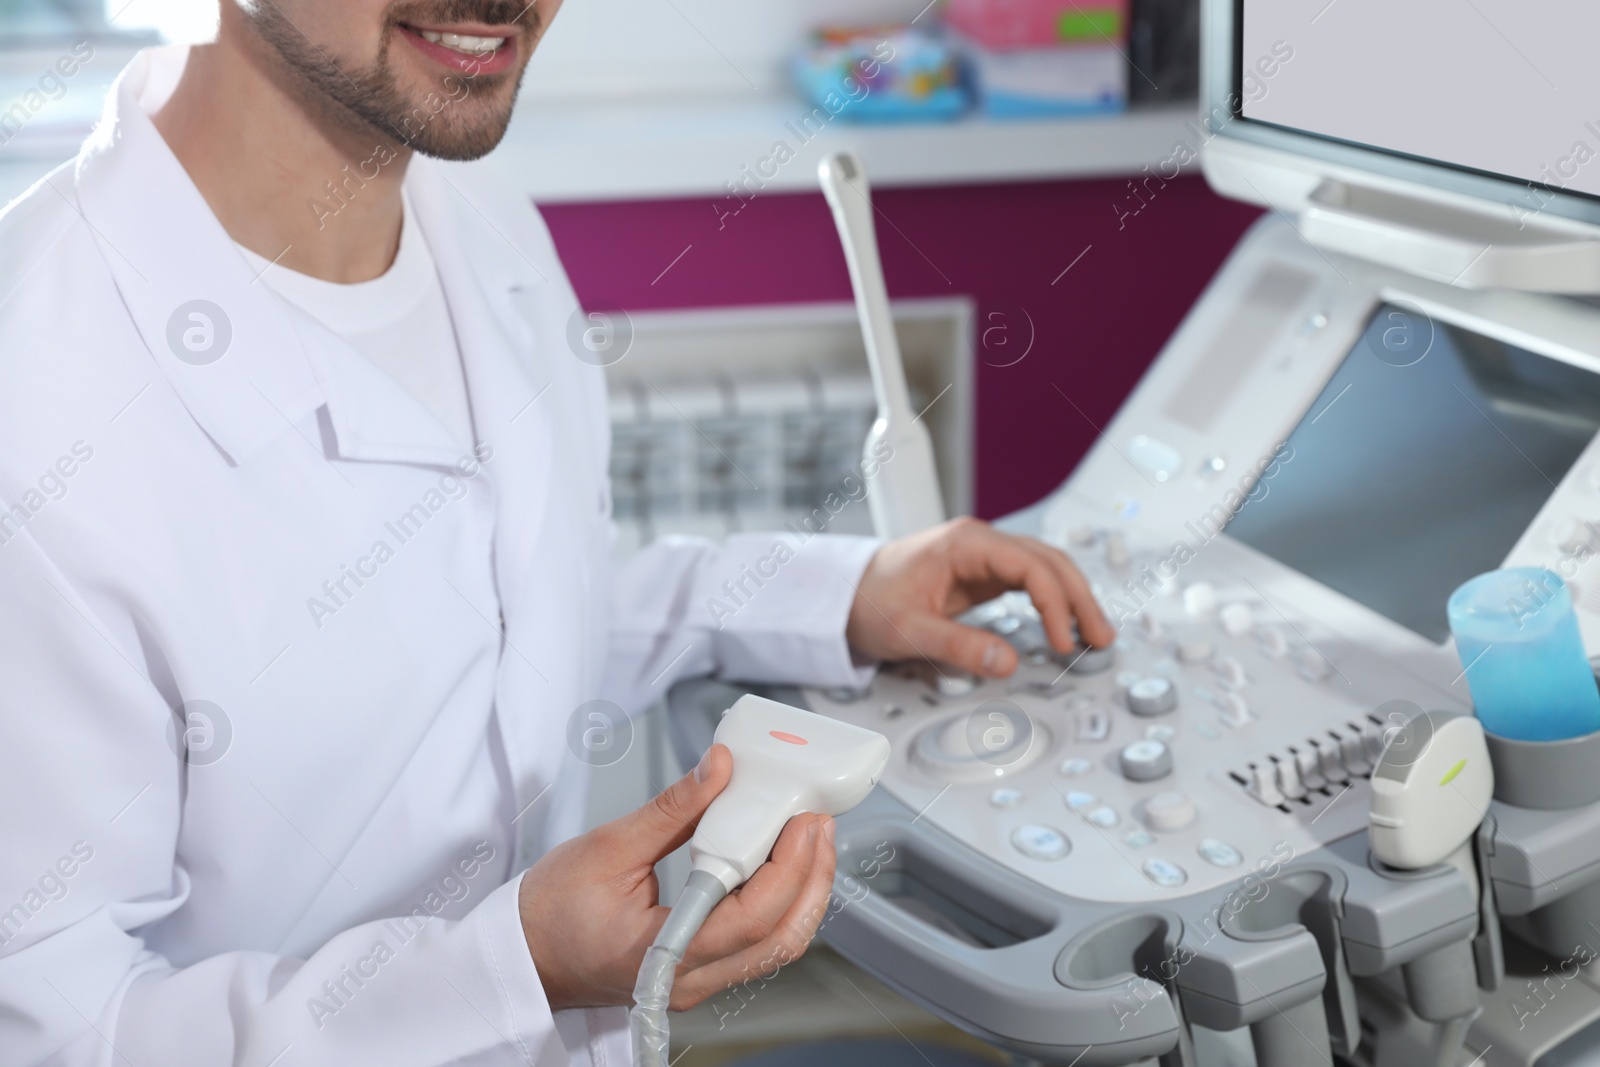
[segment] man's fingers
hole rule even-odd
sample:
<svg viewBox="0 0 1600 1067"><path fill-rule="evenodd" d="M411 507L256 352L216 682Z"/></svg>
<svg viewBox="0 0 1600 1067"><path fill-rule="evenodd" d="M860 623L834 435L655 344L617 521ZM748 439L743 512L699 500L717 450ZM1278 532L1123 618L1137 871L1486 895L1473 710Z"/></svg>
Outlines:
<svg viewBox="0 0 1600 1067"><path fill-rule="evenodd" d="M732 775L732 757L727 747L716 743L704 756L697 767L640 808L599 829L623 868L654 864L686 842L710 803L726 786Z"/></svg>
<svg viewBox="0 0 1600 1067"><path fill-rule="evenodd" d="M1083 642L1100 647L1112 643L1116 638L1116 632L1094 597L1087 580L1067 554L1044 542L1018 539L1045 562L1058 584L1064 599L1065 610L1070 612L1071 620L1061 619L1062 624L1075 620L1077 632ZM1057 651L1067 651L1070 646L1058 647Z"/></svg>
<svg viewBox="0 0 1600 1067"><path fill-rule="evenodd" d="M929 613L918 613L904 618L901 623L902 631L917 656L987 677L1007 677L1017 668L1017 654L1008 642L990 632L961 624L941 616Z"/></svg>
<svg viewBox="0 0 1600 1067"><path fill-rule="evenodd" d="M762 977L770 979L778 969L803 954L826 915L837 858L832 842L822 830L830 821L818 817L812 824L815 834L806 834L807 855L801 882L780 892L774 882L768 885L773 901L781 901L784 906L776 921L766 925L763 937L715 957L701 966L684 969L675 983L672 1008L680 1010L739 983ZM738 896L745 896L763 872L759 870ZM725 900L717 910L727 909L738 901L738 897ZM690 951L698 956L700 936ZM710 921L701 936L713 929Z"/></svg>

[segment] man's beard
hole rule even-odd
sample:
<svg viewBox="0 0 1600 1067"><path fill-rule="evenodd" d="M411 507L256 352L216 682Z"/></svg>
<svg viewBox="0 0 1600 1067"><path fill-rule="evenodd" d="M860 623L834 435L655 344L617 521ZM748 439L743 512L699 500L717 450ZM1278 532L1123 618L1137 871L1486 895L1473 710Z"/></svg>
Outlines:
<svg viewBox="0 0 1600 1067"><path fill-rule="evenodd" d="M524 27L516 46L530 49L537 36L537 14L530 5L509 0L422 0L394 5L386 13L378 56L369 67L342 66L308 39L272 0L250 8L249 24L281 62L285 74L294 81L289 90L308 107L342 127L372 132L431 157L454 160L473 160L489 153L505 135L526 57L517 69L490 74L459 73L441 74L438 86L410 99L402 90L389 64L389 46L397 37L399 23L447 25L467 21ZM484 102L504 92L504 103L491 109Z"/></svg>

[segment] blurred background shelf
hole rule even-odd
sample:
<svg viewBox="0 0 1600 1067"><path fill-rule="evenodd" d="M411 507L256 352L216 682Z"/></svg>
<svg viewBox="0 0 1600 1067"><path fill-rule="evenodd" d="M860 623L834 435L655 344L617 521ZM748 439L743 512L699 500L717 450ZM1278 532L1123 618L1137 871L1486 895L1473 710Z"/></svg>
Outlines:
<svg viewBox="0 0 1600 1067"><path fill-rule="evenodd" d="M1193 103L1136 108L1118 115L1003 121L974 116L946 122L888 125L853 124L834 119L818 130L801 126L811 107L794 94L564 102L530 99L521 108L506 141L494 155L509 175L538 202L730 195L730 185L752 192L815 190L817 165L826 153L849 148L868 162L875 187L930 186L1129 175L1168 157L1196 114ZM785 162L776 162L779 143L795 154Z"/></svg>

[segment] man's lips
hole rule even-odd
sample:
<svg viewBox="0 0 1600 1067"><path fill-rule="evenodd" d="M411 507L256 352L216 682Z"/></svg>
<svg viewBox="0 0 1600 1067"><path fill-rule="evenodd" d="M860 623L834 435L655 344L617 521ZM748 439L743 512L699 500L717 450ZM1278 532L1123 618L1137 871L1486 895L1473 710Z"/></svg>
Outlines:
<svg viewBox="0 0 1600 1067"><path fill-rule="evenodd" d="M469 76L498 73L507 69L516 61L516 46L521 27L453 26L447 28L423 27L402 24L397 27L404 38L427 57L459 73Z"/></svg>

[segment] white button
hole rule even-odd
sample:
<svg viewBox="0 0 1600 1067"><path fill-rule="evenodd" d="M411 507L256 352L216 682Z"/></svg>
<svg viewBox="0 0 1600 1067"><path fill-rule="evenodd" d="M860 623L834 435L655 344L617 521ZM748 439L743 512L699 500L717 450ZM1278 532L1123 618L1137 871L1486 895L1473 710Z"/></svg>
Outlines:
<svg viewBox="0 0 1600 1067"><path fill-rule="evenodd" d="M1144 732L1145 739L1165 742L1175 736L1176 728L1168 724L1160 723L1148 726Z"/></svg>
<svg viewBox="0 0 1600 1067"><path fill-rule="evenodd" d="M1177 658L1184 663L1199 663L1208 659L1214 654L1214 646L1210 640L1203 638L1187 638L1179 641L1176 648Z"/></svg>
<svg viewBox="0 0 1600 1067"><path fill-rule="evenodd" d="M968 673L945 668L944 672L939 674L936 681L936 687L941 696L956 697L964 696L972 692L976 684L974 678Z"/></svg>
<svg viewBox="0 0 1600 1067"><path fill-rule="evenodd" d="M1111 721L1109 713L1102 709L1094 709L1078 715L1076 736L1078 741L1089 743L1103 741L1109 736Z"/></svg>
<svg viewBox="0 0 1600 1067"><path fill-rule="evenodd" d="M1001 788L992 792L989 799L994 808L1011 809L1019 806L1024 798L1023 793L1019 790L1008 788Z"/></svg>
<svg viewBox="0 0 1600 1067"><path fill-rule="evenodd" d="M1080 525L1069 530L1068 535L1069 544L1080 548L1092 546L1097 536L1095 528L1089 525Z"/></svg>
<svg viewBox="0 0 1600 1067"><path fill-rule="evenodd" d="M1314 681L1321 681L1326 679L1331 672L1331 664L1321 653L1310 647L1299 649L1295 657L1296 671L1309 680Z"/></svg>
<svg viewBox="0 0 1600 1067"><path fill-rule="evenodd" d="M1215 588L1209 582L1197 581L1186 586L1182 595L1184 609L1187 614L1196 617L1208 615L1216 609L1217 599Z"/></svg>
<svg viewBox="0 0 1600 1067"><path fill-rule="evenodd" d="M1163 792L1155 795L1145 803L1144 819L1150 827L1158 832L1173 832L1179 830L1193 822L1197 816L1196 806L1186 795L1176 792Z"/></svg>
<svg viewBox="0 0 1600 1067"><path fill-rule="evenodd" d="M1098 797L1094 794L1086 791L1072 790L1065 795L1065 803L1072 809L1080 811L1098 805Z"/></svg>
<svg viewBox="0 0 1600 1067"><path fill-rule="evenodd" d="M1154 857L1145 862L1142 869L1145 874L1153 883L1164 888L1174 888L1187 882L1186 872L1176 864Z"/></svg>
<svg viewBox="0 0 1600 1067"><path fill-rule="evenodd" d="M1222 683L1230 688L1240 688L1247 684L1247 678L1244 666L1236 657L1226 656L1215 661L1213 668L1217 676Z"/></svg>
<svg viewBox="0 0 1600 1067"><path fill-rule="evenodd" d="M1201 840L1197 850L1203 859L1215 866L1222 867L1232 867L1240 865L1243 859L1242 854L1234 847L1222 841L1211 838Z"/></svg>
<svg viewBox="0 0 1600 1067"><path fill-rule="evenodd" d="M1287 635L1278 626L1267 624L1258 629L1257 636L1260 647L1263 653L1272 658L1280 658L1287 654L1289 649L1289 643Z"/></svg>
<svg viewBox="0 0 1600 1067"><path fill-rule="evenodd" d="M1085 815L1086 820L1095 825L1104 828L1110 828L1117 825L1119 818L1115 810L1109 807L1101 806L1089 811Z"/></svg>
<svg viewBox="0 0 1600 1067"><path fill-rule="evenodd" d="M1119 569L1127 567L1131 561L1131 553L1128 547L1125 534L1120 531L1110 531L1106 534L1105 545L1105 561L1109 567Z"/></svg>
<svg viewBox="0 0 1600 1067"><path fill-rule="evenodd" d="M1218 616L1219 624L1225 633L1231 636L1241 636L1249 632L1254 622L1251 606L1243 603L1231 603L1221 609Z"/></svg>
<svg viewBox="0 0 1600 1067"><path fill-rule="evenodd" d="M1012 845L1024 855L1035 860L1047 861L1059 859L1067 855L1070 850L1070 843L1066 836L1053 828L1036 825L1025 825L1014 830L1011 836Z"/></svg>
<svg viewBox="0 0 1600 1067"><path fill-rule="evenodd" d="M1145 847L1155 842L1155 838L1147 832L1141 829L1134 829L1125 833L1122 838L1127 845L1133 848Z"/></svg>
<svg viewBox="0 0 1600 1067"><path fill-rule="evenodd" d="M1059 770L1062 775L1070 777L1079 777L1087 774L1093 769L1093 765L1089 760L1081 758L1068 758L1061 763Z"/></svg>
<svg viewBox="0 0 1600 1067"><path fill-rule="evenodd" d="M1253 719L1246 701L1239 693L1230 692L1223 695L1219 702L1222 720L1227 726L1238 727L1246 725Z"/></svg>

